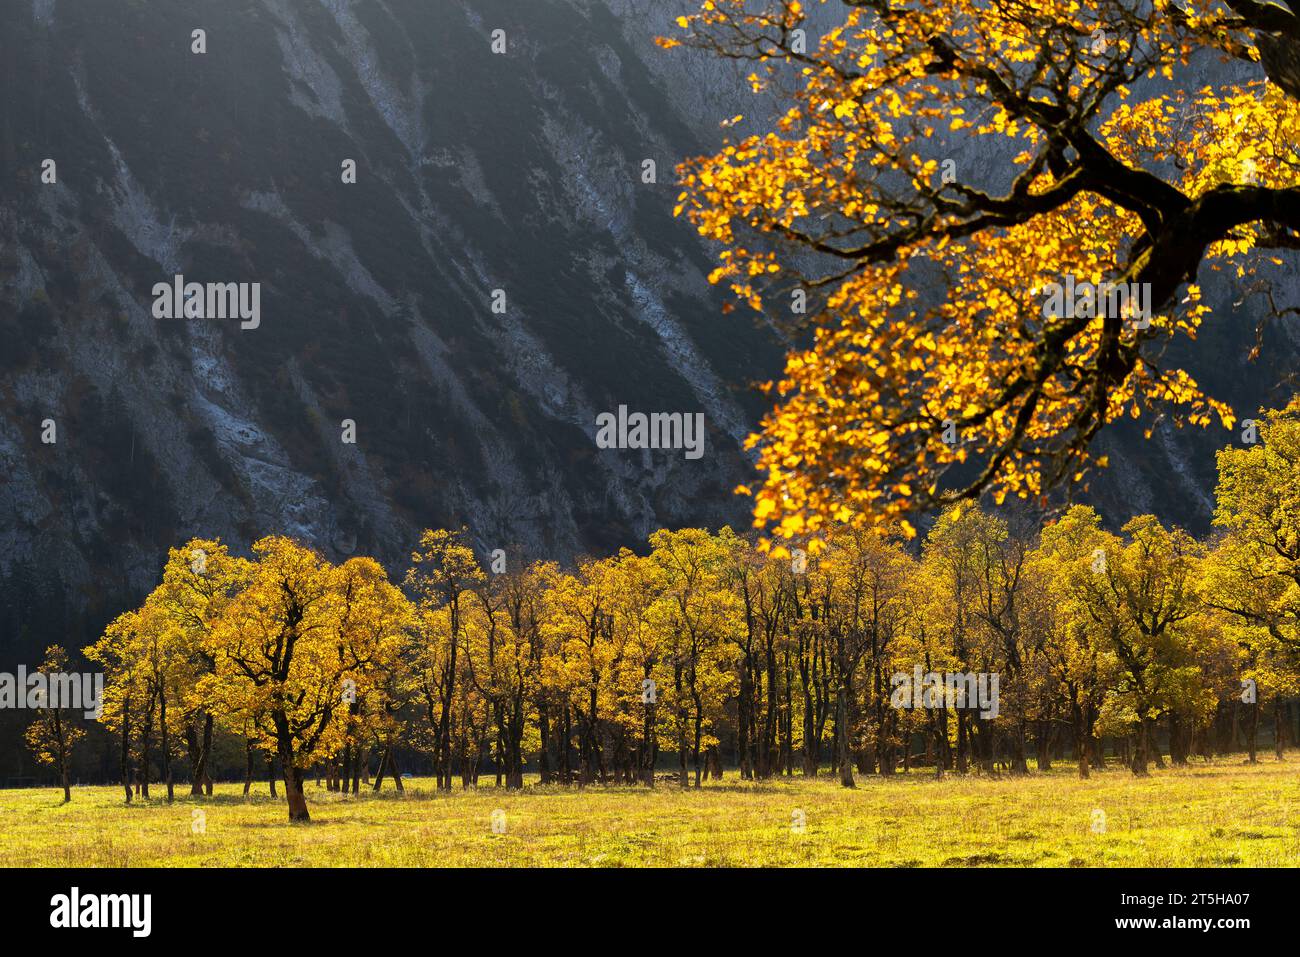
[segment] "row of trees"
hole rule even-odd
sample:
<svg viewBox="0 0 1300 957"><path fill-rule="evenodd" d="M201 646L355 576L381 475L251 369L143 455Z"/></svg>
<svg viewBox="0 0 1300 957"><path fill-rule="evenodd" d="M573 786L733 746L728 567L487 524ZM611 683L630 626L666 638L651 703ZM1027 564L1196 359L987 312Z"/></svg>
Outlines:
<svg viewBox="0 0 1300 957"><path fill-rule="evenodd" d="M288 537L265 537L243 558L216 541L195 540L171 552L160 584L139 609L120 615L86 654L107 673L102 720L118 741L126 799L155 775L172 798L177 759L188 756L192 794L212 789L208 770L214 733L244 741L250 780L256 755L280 764L292 820L308 819L303 780L316 768L331 788L356 791L371 769L402 787L398 757L415 749L431 754L439 788L474 784L489 765L507 788L521 787L525 763L535 761L544 783L654 782L661 751L672 756L683 788L721 772L724 752L748 779L831 768L850 787L856 772L888 774L915 764L918 745L935 769L1028 772L1031 752L1042 769L1068 746L1082 776L1103 762L1106 738L1136 774L1162 762L1161 738L1174 764L1213 749L1209 731L1222 704L1244 702L1252 753L1262 705L1272 705L1281 748L1286 699L1300 692L1300 402L1260 423L1261 444L1221 452L1216 537L1205 543L1146 514L1111 533L1088 506L1074 506L1040 530L1024 516L966 508L941 514L921 543L845 528L790 554L765 553L730 529L657 531L647 553L581 560L570 570L545 560L492 575L480 563L461 532L426 531L400 588L373 559L360 557L335 565ZM997 674L1000 698L995 718L938 697L921 708L897 707L893 677L921 671ZM66 728L39 734L45 758L56 762Z"/></svg>

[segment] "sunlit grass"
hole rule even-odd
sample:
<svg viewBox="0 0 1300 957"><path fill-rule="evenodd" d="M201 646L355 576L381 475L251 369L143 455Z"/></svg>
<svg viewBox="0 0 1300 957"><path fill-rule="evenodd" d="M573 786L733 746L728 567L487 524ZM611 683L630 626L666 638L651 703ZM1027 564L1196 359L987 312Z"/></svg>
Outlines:
<svg viewBox="0 0 1300 957"><path fill-rule="evenodd" d="M437 794L430 779L409 779L404 797L391 789L354 798L307 786L313 822L289 825L283 799L270 799L264 782L245 800L241 784L218 785L214 797L198 799L179 787L174 805L155 798L127 806L118 787L76 788L72 804L62 807L58 790L0 791L0 865L7 866L786 866L1254 866L1300 866L1300 762L1245 765L1236 757L1186 768L1155 771L1145 780L1114 769L1080 782L1068 767L1020 778L914 774L891 780L859 776L857 790L842 789L832 777L742 783L734 772L696 792L664 783L654 790L632 787L557 788L534 785L513 793L491 787ZM505 811L505 834L492 833L492 811ZM202 809L205 829L194 833L195 809ZM1095 811L1104 812L1104 832L1094 832Z"/></svg>

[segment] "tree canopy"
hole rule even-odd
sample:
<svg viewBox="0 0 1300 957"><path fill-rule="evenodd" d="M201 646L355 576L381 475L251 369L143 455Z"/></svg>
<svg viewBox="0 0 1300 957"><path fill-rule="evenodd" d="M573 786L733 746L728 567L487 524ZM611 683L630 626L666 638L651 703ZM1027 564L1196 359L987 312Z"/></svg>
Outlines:
<svg viewBox="0 0 1300 957"><path fill-rule="evenodd" d="M1285 6L1248 0L1066 0L706 0L662 46L685 45L754 65L750 85L773 91L784 110L772 126L684 164L679 212L719 246L720 263L711 278L781 325L811 325L811 341L792 348L782 378L769 385L778 402L751 440L760 450L754 516L781 540L826 530L835 522L911 529L915 514L967 497L1041 497L1057 484L1078 482L1106 461L1092 446L1099 431L1123 416L1193 423L1233 425L1236 413L1165 356L1171 342L1194 338L1207 310L1200 288L1209 270L1259 278L1269 296L1284 255L1300 246L1300 101L1300 20ZM1232 60L1244 65L1207 82L1206 64ZM836 24L817 35L812 16Z"/></svg>

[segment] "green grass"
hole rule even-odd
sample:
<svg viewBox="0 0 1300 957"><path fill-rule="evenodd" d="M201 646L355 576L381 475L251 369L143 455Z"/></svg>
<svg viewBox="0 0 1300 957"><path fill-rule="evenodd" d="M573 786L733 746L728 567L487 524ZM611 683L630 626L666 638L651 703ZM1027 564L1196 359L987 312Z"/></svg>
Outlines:
<svg viewBox="0 0 1300 957"><path fill-rule="evenodd" d="M272 800L261 782L250 799L242 797L242 785L220 784L212 798L191 798L185 785L172 806L157 798L124 806L120 787L76 788L70 805L60 805L61 792L46 789L0 791L0 866L749 866L1159 866L1300 866L1300 763L1265 760L1251 767L1236 757L1136 778L1124 770L1108 770L1082 782L1066 767L1024 778L909 775L890 780L859 776L857 790L844 790L831 778L742 783L734 771L696 792L663 783L655 790L627 787L559 788L534 784L514 794L488 786L439 795L429 779L408 780L404 798L391 789L354 798L329 793L308 782L312 823L289 825L283 800ZM498 808L506 813L506 833L492 833L491 815ZM207 816L204 833L191 832L195 809ZM1094 809L1105 812L1105 832L1093 831ZM801 834L792 826L798 810L807 822Z"/></svg>

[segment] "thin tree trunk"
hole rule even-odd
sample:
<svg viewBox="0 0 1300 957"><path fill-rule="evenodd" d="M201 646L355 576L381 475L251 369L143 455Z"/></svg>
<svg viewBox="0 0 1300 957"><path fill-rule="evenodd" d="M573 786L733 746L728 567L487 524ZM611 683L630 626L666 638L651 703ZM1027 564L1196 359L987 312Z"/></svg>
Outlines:
<svg viewBox="0 0 1300 957"><path fill-rule="evenodd" d="M1259 714L1260 704L1257 697L1255 702L1250 705L1250 713L1247 731L1247 742L1249 763L1253 764L1257 763L1257 739L1259 723Z"/></svg>
<svg viewBox="0 0 1300 957"><path fill-rule="evenodd" d="M171 765L169 732L167 727L166 694L165 683L162 683L159 697L161 743L163 772L167 793L167 802L171 804L174 800L174 785Z"/></svg>
<svg viewBox="0 0 1300 957"><path fill-rule="evenodd" d="M849 690L842 685L837 692L836 732L837 746L837 761L840 767L840 785L846 788L856 788L852 763L850 756L849 705L848 707Z"/></svg>
<svg viewBox="0 0 1300 957"><path fill-rule="evenodd" d="M1082 708L1074 705L1075 751L1079 777L1084 780L1090 778L1089 755L1089 743Z"/></svg>
<svg viewBox="0 0 1300 957"><path fill-rule="evenodd" d="M1274 705L1274 746L1275 756L1278 761L1284 761L1285 735L1285 725L1283 717L1286 704L1279 699Z"/></svg>
<svg viewBox="0 0 1300 957"><path fill-rule="evenodd" d="M58 768L60 773L64 797L63 803L70 803L71 799L69 771L69 756L62 723L60 715L57 709L52 710L57 752Z"/></svg>
<svg viewBox="0 0 1300 957"><path fill-rule="evenodd" d="M205 715L201 773L203 780L204 793L209 797L213 794L214 783L208 772L212 747L214 720L211 715Z"/></svg>
<svg viewBox="0 0 1300 957"><path fill-rule="evenodd" d="M140 779L141 783L140 794L143 800L149 800L149 786L151 746L153 718L153 704L151 700L146 713L142 732L141 747Z"/></svg>
<svg viewBox="0 0 1300 957"><path fill-rule="evenodd" d="M130 805L132 798L130 750L130 725L129 721L130 713L130 699L128 694L124 700L122 718L121 743L121 771L126 803Z"/></svg>

